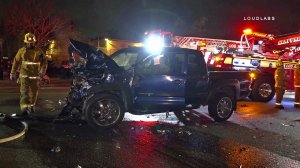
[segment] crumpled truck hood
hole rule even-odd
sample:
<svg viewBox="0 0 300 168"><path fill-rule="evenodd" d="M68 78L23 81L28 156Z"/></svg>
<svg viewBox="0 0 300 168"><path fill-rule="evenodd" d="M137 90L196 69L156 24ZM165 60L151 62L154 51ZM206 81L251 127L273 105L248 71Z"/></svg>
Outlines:
<svg viewBox="0 0 300 168"><path fill-rule="evenodd" d="M101 69L106 68L111 71L120 69L120 68L115 62L115 61L108 56L106 54L99 50L97 50L97 48L86 43L71 39L70 40L69 53L71 62L73 60L71 52L76 51L80 57L84 59L86 62L86 64L85 69L90 70L97 69Z"/></svg>

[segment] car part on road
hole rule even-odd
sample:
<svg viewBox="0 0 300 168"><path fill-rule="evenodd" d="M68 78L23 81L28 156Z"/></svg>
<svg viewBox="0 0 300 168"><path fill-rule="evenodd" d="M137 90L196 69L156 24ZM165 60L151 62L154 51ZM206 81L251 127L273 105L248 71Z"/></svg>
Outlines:
<svg viewBox="0 0 300 168"><path fill-rule="evenodd" d="M20 122L22 124L23 128L21 132L19 132L16 134L12 136L3 138L0 138L0 144L3 143L15 140L23 136L27 132L28 128L28 126L26 122L22 121L17 121ZM4 114L0 113L0 123L1 123L5 122L6 118L6 116Z"/></svg>
<svg viewBox="0 0 300 168"><path fill-rule="evenodd" d="M175 116L177 117L179 121L186 125L192 125L196 124L193 122L195 121L191 119L189 114L187 114L191 111L181 110L177 110L179 111L174 111Z"/></svg>

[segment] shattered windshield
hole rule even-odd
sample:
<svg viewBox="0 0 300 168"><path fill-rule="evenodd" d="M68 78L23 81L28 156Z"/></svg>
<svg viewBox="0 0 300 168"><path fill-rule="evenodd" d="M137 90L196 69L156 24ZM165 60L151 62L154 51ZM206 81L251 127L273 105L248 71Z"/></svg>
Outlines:
<svg viewBox="0 0 300 168"><path fill-rule="evenodd" d="M125 70L127 70L134 65L136 61L139 54L136 52L121 52L121 53L114 55L112 59L117 63L119 67L121 67Z"/></svg>

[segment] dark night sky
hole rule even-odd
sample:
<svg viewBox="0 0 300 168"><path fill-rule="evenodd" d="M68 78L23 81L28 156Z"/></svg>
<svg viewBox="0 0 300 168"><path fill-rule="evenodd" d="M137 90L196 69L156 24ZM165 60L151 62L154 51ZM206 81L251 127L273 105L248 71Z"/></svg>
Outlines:
<svg viewBox="0 0 300 168"><path fill-rule="evenodd" d="M144 31L154 29L161 29L174 32L177 35L189 35L216 38L238 39L243 29L249 27L257 31L276 34L281 34L295 32L300 29L300 12L299 8L300 4L300 0L205 0L61 0L56 2L58 9L63 9L74 21L77 27L82 34L90 38L98 36L109 36L122 39L137 40L142 36ZM271 16L275 17L275 21L243 21L246 16ZM4 6L10 0L0 0L0 11L3 11Z"/></svg>

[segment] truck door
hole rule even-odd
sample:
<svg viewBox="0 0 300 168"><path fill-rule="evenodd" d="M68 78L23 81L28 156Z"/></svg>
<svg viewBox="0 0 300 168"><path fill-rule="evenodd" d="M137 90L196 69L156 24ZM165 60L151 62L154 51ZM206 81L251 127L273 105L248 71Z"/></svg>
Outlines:
<svg viewBox="0 0 300 168"><path fill-rule="evenodd" d="M168 110L183 108L185 105L185 88L186 76L184 73L185 61L185 56L183 53L169 52L165 52L157 55L147 55L143 60L138 63L136 67L136 71L134 79L134 91L135 99L134 97L135 104L137 109L152 110L161 110L159 111Z"/></svg>
<svg viewBox="0 0 300 168"><path fill-rule="evenodd" d="M187 67L187 73L186 94L186 100L188 104L192 104L196 103L197 104L202 101L205 101L206 98L208 93L208 73L203 54L199 52L190 52L192 53L187 53L188 62Z"/></svg>

